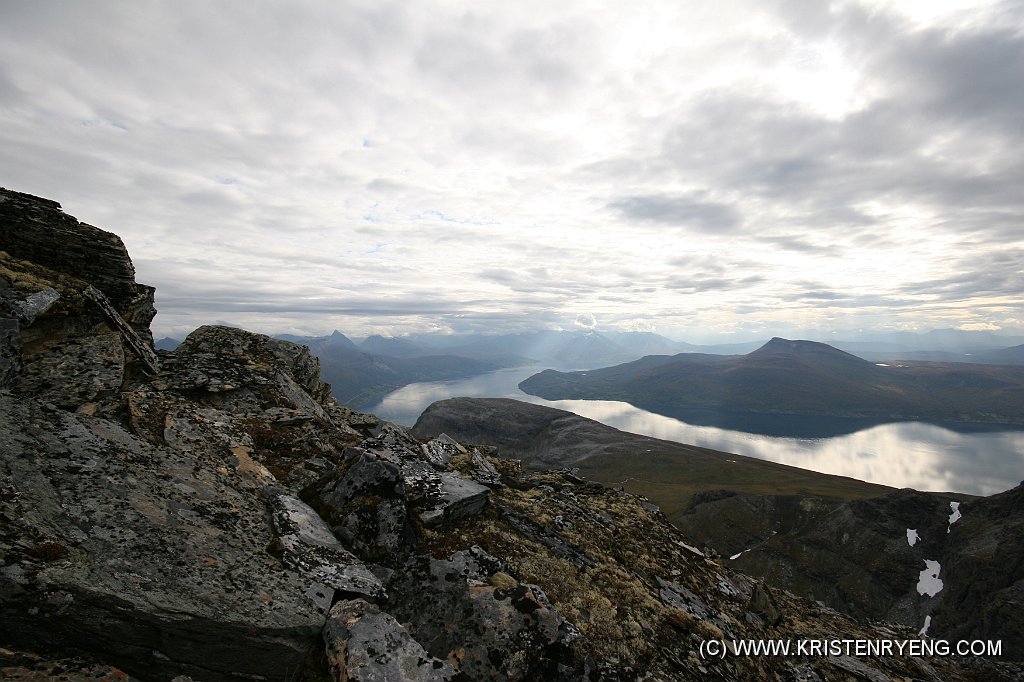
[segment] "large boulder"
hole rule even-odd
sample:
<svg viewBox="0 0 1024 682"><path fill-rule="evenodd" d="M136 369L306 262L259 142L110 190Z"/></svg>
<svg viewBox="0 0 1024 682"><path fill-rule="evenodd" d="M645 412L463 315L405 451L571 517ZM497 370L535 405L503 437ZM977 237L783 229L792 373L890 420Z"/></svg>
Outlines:
<svg viewBox="0 0 1024 682"><path fill-rule="evenodd" d="M0 479L6 491L0 535L0 630L21 646L90 651L139 676L189 674L205 680L287 674L303 664L326 618L325 606L307 594L319 580L271 556L266 547L276 535L260 492L266 484L257 474L228 467L227 454L213 448L187 451L146 442L114 422L60 410L0 392Z"/></svg>

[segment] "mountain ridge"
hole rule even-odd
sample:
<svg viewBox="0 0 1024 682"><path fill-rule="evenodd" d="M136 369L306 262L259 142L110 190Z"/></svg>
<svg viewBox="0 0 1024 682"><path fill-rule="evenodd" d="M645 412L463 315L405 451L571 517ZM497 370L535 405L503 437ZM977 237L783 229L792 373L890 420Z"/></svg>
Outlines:
<svg viewBox="0 0 1024 682"><path fill-rule="evenodd" d="M711 356L682 354L669 357L657 356L632 363L582 372L543 371L519 383L522 391L550 400L567 399L620 400L665 415L682 408L712 408L742 412L905 420L978 423L1024 424L1024 368L953 363L911 363L889 366L870 362L823 343L776 338L743 356Z"/></svg>

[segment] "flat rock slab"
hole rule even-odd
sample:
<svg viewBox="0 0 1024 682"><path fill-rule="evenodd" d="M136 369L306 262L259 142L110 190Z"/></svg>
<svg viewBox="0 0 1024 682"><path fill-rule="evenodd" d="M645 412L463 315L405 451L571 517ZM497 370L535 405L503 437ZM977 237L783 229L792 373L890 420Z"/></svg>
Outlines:
<svg viewBox="0 0 1024 682"><path fill-rule="evenodd" d="M471 516L481 511L486 505L490 489L483 485L463 478L457 474L450 472L439 472L424 461L406 461L401 466L406 490L412 506L417 512L422 523L429 527Z"/></svg>
<svg viewBox="0 0 1024 682"><path fill-rule="evenodd" d="M329 609L336 593L349 594L360 594L376 598L384 597L384 589L378 578L357 558L341 545L322 518L309 506L294 496L280 493L270 498L273 522L283 548L285 563L316 583L307 593L325 611ZM328 589L317 589L321 586Z"/></svg>
<svg viewBox="0 0 1024 682"><path fill-rule="evenodd" d="M270 555L265 548L273 535L258 477L221 466L223 454L198 449L188 452L143 441L115 423L24 401L0 390L0 479L4 500L0 522L0 631L17 634L23 645L96 651L129 673L152 677L186 674L205 680L285 676L301 665L325 621L325 611L306 595L314 581Z"/></svg>

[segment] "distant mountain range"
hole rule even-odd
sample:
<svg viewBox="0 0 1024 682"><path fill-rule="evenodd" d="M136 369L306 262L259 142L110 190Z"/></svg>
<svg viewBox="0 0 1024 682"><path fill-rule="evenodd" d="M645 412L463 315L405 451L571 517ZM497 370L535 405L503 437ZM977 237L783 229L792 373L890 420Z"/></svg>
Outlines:
<svg viewBox="0 0 1024 682"><path fill-rule="evenodd" d="M358 409L372 405L389 393L410 383L448 380L481 374L505 367L523 364L525 360L516 356L479 354L473 355L437 351L398 339L371 337L358 345L336 330L331 336L321 337L284 336L280 338L305 345L319 358L322 378L331 385L333 395L341 404Z"/></svg>
<svg viewBox="0 0 1024 682"><path fill-rule="evenodd" d="M321 359L325 379L332 384L334 397L347 406L366 409L390 392L410 383L458 379L512 366L541 365L565 370L595 368L633 361L646 356L688 355L695 364L701 354L719 357L755 351L763 342L751 342L716 345L698 345L672 340L651 332L601 332L590 330L564 330L495 335L474 334L470 335L414 334L401 337L370 336L356 343L337 330L329 336L280 335L276 338L306 345ZM937 330L927 334L893 335L891 341L843 342L843 349L873 360L962 362L1024 365L1024 345L1010 348L991 347L1007 339L990 333ZM156 342L157 349L173 350L180 341L166 336Z"/></svg>
<svg viewBox="0 0 1024 682"><path fill-rule="evenodd" d="M688 408L758 413L952 422L1024 424L1024 367L956 363L912 362L896 364L873 363L823 343L775 338L748 355L723 356L697 353L646 357L633 362L595 370L572 372L546 370L520 383L522 391L550 400L569 399L618 400L670 416Z"/></svg>

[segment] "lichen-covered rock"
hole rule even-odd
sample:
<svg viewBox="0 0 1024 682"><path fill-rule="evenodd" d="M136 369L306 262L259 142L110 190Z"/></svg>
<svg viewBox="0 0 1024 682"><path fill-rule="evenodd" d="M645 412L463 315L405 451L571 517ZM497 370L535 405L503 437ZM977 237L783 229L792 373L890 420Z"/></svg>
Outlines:
<svg viewBox="0 0 1024 682"><path fill-rule="evenodd" d="M478 450L474 449L470 454L470 468L469 475L474 481L492 488L502 486L501 476L496 467Z"/></svg>
<svg viewBox="0 0 1024 682"><path fill-rule="evenodd" d="M29 370L21 380L20 390L69 410L74 410L84 405L118 398L124 380L125 366L125 354L119 335L110 333L71 337L60 345L60 353L43 353L36 356L29 365Z"/></svg>
<svg viewBox="0 0 1024 682"><path fill-rule="evenodd" d="M363 595L375 598L384 597L384 590L379 579L358 559L341 545L323 520L313 509L297 498L274 491L269 498L274 526L278 535L276 539L280 544L285 564L297 570L314 583L304 593L326 612L338 595Z"/></svg>
<svg viewBox="0 0 1024 682"><path fill-rule="evenodd" d="M327 480L326 484L319 484L315 504L336 534L364 559L381 564L390 564L402 561L415 547L416 537L408 516L404 478L400 466L362 448L350 448L346 453L346 461Z"/></svg>
<svg viewBox="0 0 1024 682"><path fill-rule="evenodd" d="M0 392L0 480L4 480L6 502L0 532L0 632L20 645L65 651L75 648L94 652L135 675L189 674L204 680L287 672L301 666L324 621L324 611L305 594L313 581L270 556L265 548L274 535L260 493L264 483L252 474L225 469L219 452L201 449L186 451L145 442L112 421L71 413Z"/></svg>
<svg viewBox="0 0 1024 682"><path fill-rule="evenodd" d="M403 462L402 469L405 485L410 502L416 509L421 523L425 526L433 526L446 522L452 522L476 514L486 505L490 489L452 472L439 472L425 462Z"/></svg>
<svg viewBox="0 0 1024 682"><path fill-rule="evenodd" d="M579 631L553 607L539 586L513 582L499 587L489 583L501 563L477 547L475 550L455 552L449 559L439 560L423 556L412 559L397 574L390 586L389 611L402 621L407 621L414 637L434 656L451 661L467 679L489 680L521 680L536 676L553 676L567 654L567 646L579 636Z"/></svg>
<svg viewBox="0 0 1024 682"><path fill-rule="evenodd" d="M446 682L454 677L456 670L447 662L430 656L423 648L395 618L378 607L363 600L339 601L332 609L323 634L327 650L327 655L333 679L344 682Z"/></svg>
<svg viewBox="0 0 1024 682"><path fill-rule="evenodd" d="M453 456L466 453L466 449L447 435L443 433L425 443L422 446L425 458L429 462L440 468L447 468L450 464Z"/></svg>

